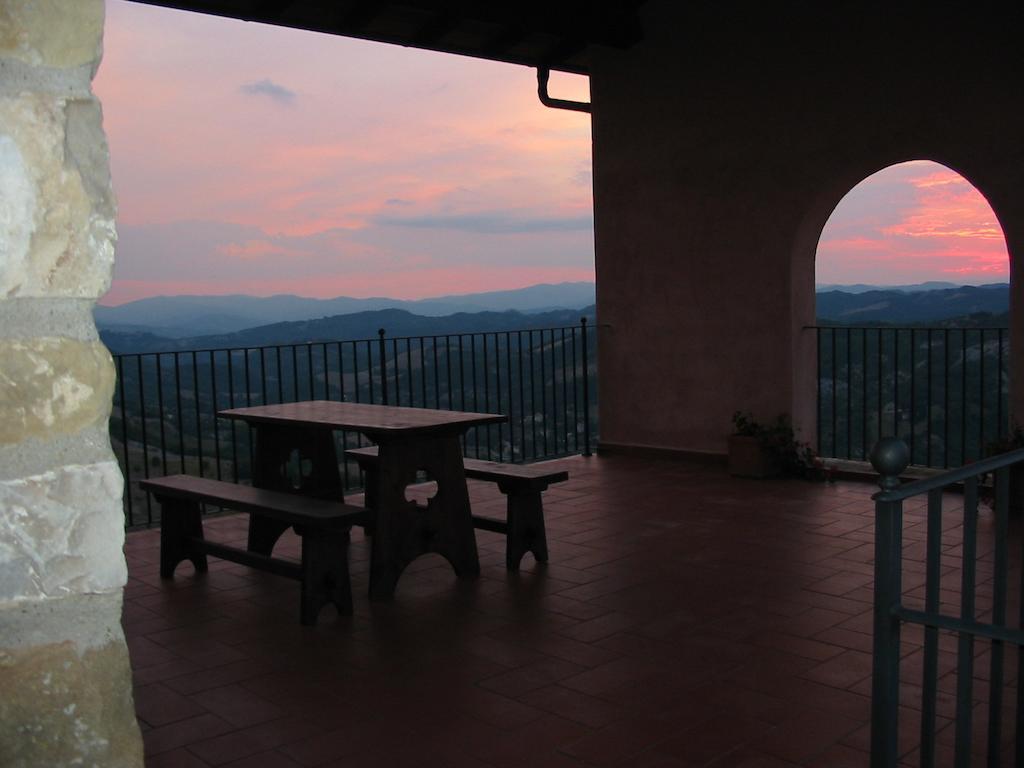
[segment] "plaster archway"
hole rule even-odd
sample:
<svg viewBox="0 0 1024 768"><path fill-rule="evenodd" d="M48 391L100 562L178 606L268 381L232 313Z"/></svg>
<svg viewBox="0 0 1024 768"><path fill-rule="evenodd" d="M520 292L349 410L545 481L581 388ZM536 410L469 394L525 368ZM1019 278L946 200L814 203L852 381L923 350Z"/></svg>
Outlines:
<svg viewBox="0 0 1024 768"><path fill-rule="evenodd" d="M816 323L815 303L813 296L817 251L825 227L832 214L849 192L863 181L885 169L922 159L932 162L962 177L985 199L1002 229L1009 260L1010 304L1010 362L1009 421L1024 413L1024 342L1021 338L1024 322L1020 308L1024 305L1023 286L1015 278L1015 255L1024 252L1023 227L1018 223L1012 236L1008 226L1015 219L1019 222L1024 211L1014 211L1020 204L1013 205L1007 191L1006 168L990 160L958 163L948 157L923 156L909 151L894 162L854 163L836 170L836 174L823 183L819 194L813 197L795 238L792 263L794 305L803 309L802 320L794 323L794 358L797 364L797 391L803 392L802 402L815 401L817 358L816 337L806 329ZM817 434L817 413L815 408L794 408L795 419L807 434ZM810 285L811 300L802 299L800 295Z"/></svg>

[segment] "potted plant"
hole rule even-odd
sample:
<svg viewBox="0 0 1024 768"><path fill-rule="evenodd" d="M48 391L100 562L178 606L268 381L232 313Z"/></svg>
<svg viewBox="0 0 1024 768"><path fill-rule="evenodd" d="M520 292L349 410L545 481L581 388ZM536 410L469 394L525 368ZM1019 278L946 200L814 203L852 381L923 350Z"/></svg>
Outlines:
<svg viewBox="0 0 1024 768"><path fill-rule="evenodd" d="M736 411L732 418L734 430L728 441L728 469L730 474L741 477L764 478L782 474L810 478L824 477L824 469L820 460L808 444L798 441L789 418L783 414L778 416L775 421L763 424L755 420L748 411Z"/></svg>

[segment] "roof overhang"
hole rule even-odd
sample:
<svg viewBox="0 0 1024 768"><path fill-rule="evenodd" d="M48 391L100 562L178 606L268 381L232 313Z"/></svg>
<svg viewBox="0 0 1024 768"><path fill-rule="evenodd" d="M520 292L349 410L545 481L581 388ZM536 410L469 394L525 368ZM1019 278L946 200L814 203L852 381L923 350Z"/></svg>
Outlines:
<svg viewBox="0 0 1024 768"><path fill-rule="evenodd" d="M138 2L246 20L505 62L583 74L589 73L591 48L597 46L626 49L642 38L637 11L644 0L551 0L545 3L528 3L505 0L261 0L133 0Z"/></svg>

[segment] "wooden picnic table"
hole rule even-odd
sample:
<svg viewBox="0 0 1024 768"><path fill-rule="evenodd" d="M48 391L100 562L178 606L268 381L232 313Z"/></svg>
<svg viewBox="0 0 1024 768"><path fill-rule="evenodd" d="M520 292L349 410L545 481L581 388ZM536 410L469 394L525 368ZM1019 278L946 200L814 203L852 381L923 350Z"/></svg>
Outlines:
<svg viewBox="0 0 1024 768"><path fill-rule="evenodd" d="M375 600L392 599L400 572L418 556L432 552L439 553L450 562L459 578L478 578L480 568L459 438L472 426L503 422L508 417L500 415L329 401L309 401L222 410L217 415L246 422L254 428L256 440L252 483L257 487L342 500L342 486L333 434L334 430L349 430L361 433L378 446L380 467L376 480L376 506L372 540L369 597ZM269 556L277 539L289 526L258 515L250 516L248 550ZM438 490L423 509L405 496L406 487L416 482L420 470L437 483ZM297 477L288 470L296 461L300 471Z"/></svg>

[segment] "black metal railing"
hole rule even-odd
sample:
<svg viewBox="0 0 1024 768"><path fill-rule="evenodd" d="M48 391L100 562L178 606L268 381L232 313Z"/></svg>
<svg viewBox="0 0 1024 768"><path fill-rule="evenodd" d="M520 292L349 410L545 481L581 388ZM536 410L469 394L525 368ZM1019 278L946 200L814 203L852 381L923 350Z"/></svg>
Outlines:
<svg viewBox="0 0 1024 768"><path fill-rule="evenodd" d="M876 495L871 768L895 768L911 757L922 768L952 765L1024 766L1024 689L1018 672L1024 669L1024 593L1019 505L1024 492L1024 463L1024 448L933 477L900 485L899 476L909 463L909 447L892 437L875 447L872 457L883 490ZM953 509L944 493L954 488L962 491L962 510ZM992 509L979 511L979 496L993 493ZM901 631L908 625L923 628L907 638ZM907 722L906 713L919 714L920 723ZM994 491L983 482L994 474ZM1014 521L1010 519L1010 507L1017 507ZM954 697L954 707L945 706Z"/></svg>
<svg viewBox="0 0 1024 768"><path fill-rule="evenodd" d="M987 444L1005 435L1008 429L1009 335L1007 328L845 327L816 327L817 353L818 452L827 457L867 461L870 446L883 437L898 436L908 444L913 465L940 468L954 467L985 457Z"/></svg>
<svg viewBox="0 0 1024 768"><path fill-rule="evenodd" d="M157 512L147 494L138 490L138 479L178 472L243 482L250 480L254 444L248 426L215 415L227 408L321 399L506 414L509 422L472 428L464 438L465 455L499 461L526 462L579 453L589 455L596 428L596 336L585 317L578 326L493 332L389 338L382 328L377 338L257 347L120 354L114 357L118 380L110 423L111 438L126 481L125 514L128 527L154 524ZM341 469L346 490L362 486L358 467L345 461ZM339 453L360 444L358 434L338 434Z"/></svg>

